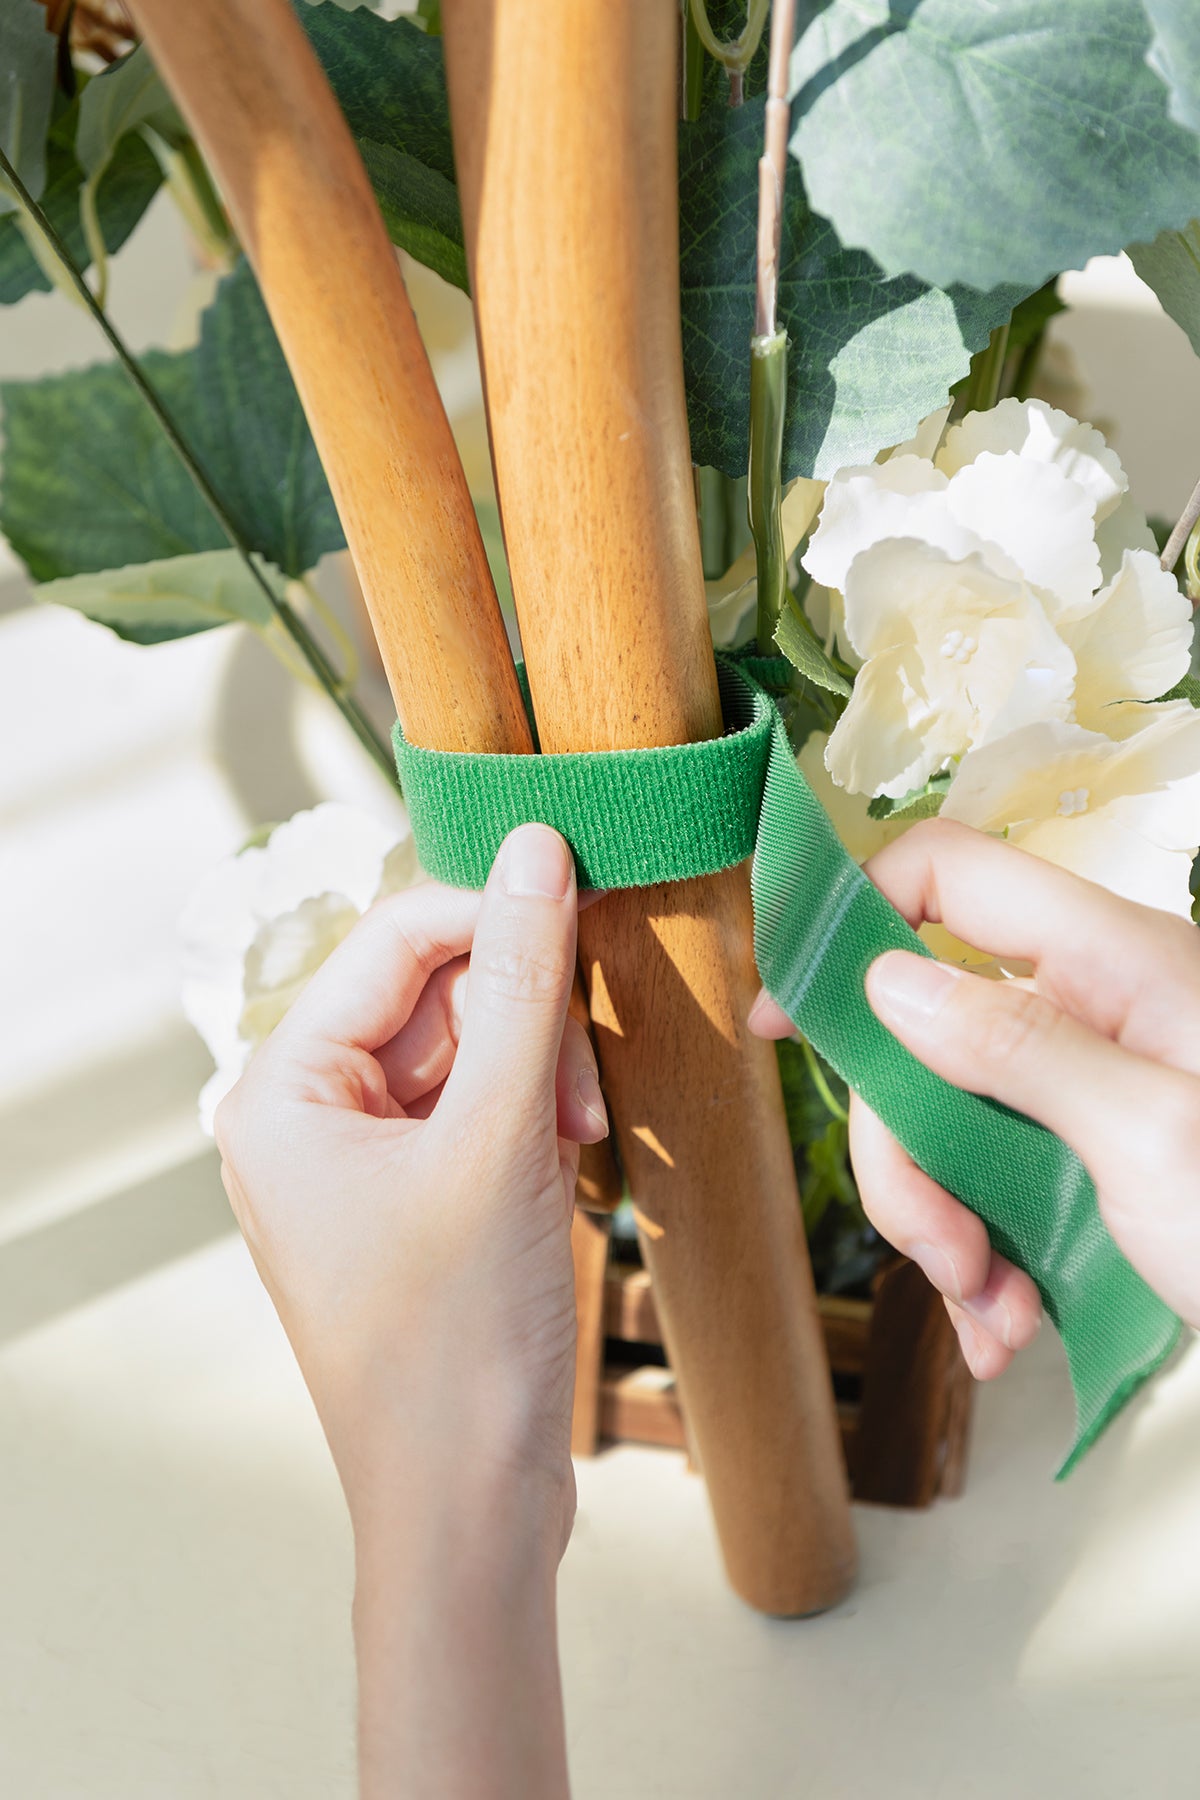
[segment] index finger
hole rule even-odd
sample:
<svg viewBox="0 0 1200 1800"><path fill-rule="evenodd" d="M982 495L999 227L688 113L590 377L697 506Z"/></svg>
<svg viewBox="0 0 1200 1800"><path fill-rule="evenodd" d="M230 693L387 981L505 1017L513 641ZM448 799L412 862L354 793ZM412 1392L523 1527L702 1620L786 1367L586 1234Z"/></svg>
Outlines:
<svg viewBox="0 0 1200 1800"><path fill-rule="evenodd" d="M428 980L441 966L470 950L481 900L479 893L426 883L380 900L367 912L308 982L271 1037L283 1049L316 1040L374 1052L398 1033L407 1022Z"/></svg>
<svg viewBox="0 0 1200 1800"><path fill-rule="evenodd" d="M934 820L916 826L872 858L865 872L914 928L925 922L941 923L964 941L998 958L1032 962L1038 992L1089 1027L1139 1055L1169 1060L1180 1067L1200 1073L1200 946L1194 926L1178 917L1124 899L1042 859L956 822Z"/></svg>

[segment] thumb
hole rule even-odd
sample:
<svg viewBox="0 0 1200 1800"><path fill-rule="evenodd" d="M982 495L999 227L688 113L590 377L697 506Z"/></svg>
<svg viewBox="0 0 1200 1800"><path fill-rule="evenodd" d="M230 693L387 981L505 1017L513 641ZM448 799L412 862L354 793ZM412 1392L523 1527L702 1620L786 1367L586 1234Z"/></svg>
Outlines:
<svg viewBox="0 0 1200 1800"><path fill-rule="evenodd" d="M515 829L501 846L485 889L471 953L459 1047L437 1111L444 1117L476 1120L482 1111L510 1121L521 1136L542 1127L555 1131L555 1077L575 968L577 910L574 865L566 841L548 826L532 824Z"/></svg>

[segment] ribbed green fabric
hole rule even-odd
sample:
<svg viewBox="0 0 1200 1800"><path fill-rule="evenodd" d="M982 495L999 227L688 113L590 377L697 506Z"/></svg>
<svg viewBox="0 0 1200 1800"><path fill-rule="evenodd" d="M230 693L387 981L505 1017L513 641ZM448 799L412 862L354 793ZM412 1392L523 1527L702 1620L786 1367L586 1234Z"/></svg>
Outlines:
<svg viewBox="0 0 1200 1800"><path fill-rule="evenodd" d="M923 943L852 861L795 763L778 709L751 672L768 674L771 665L719 658L726 737L677 748L546 756L457 755L419 750L395 733L397 760L422 863L451 886L482 887L502 839L519 823L535 820L554 825L573 847L581 886L608 888L646 885L710 873L740 861L751 852L756 958L764 984L802 1033L879 1115L921 1168L983 1218L994 1246L1032 1276L1065 1345L1076 1399L1075 1441L1058 1474L1063 1477L1177 1342L1181 1323L1126 1262L1102 1223L1091 1178L1071 1150L1044 1127L995 1103L951 1087L919 1064L876 1019L865 999L864 980L869 963L889 948L926 952Z"/></svg>

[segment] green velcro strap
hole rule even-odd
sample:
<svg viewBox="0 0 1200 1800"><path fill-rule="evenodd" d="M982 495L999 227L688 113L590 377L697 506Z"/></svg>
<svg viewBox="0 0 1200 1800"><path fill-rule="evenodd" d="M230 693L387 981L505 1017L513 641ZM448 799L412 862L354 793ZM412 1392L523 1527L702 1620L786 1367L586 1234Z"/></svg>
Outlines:
<svg viewBox="0 0 1200 1800"><path fill-rule="evenodd" d="M537 821L557 828L572 846L580 888L638 887L710 873L735 865L752 855L771 742L771 705L756 708L751 690L730 663L719 670L727 736L677 747L573 754L496 755L431 751L408 744L397 725L393 736L398 768L423 866L437 879L453 886L481 889L503 839L517 823Z"/></svg>
<svg viewBox="0 0 1200 1800"><path fill-rule="evenodd" d="M718 658L727 736L710 742L664 749L542 756L458 755L417 750L395 732L398 765L423 866L450 885L482 887L503 837L518 824L538 820L559 828L575 852L580 885L606 888L647 885L715 872L752 855L756 961L765 986L815 1048L875 1111L921 1168L982 1218L994 1247L1031 1275L1064 1342L1076 1399L1075 1441L1058 1474L1064 1476L1179 1339L1180 1322L1126 1261L1102 1223L1091 1178L1071 1149L1037 1122L946 1083L919 1064L876 1019L865 998L864 975L875 957L894 947L927 954L924 944L853 862L795 762L778 708L754 675L771 678L771 664Z"/></svg>

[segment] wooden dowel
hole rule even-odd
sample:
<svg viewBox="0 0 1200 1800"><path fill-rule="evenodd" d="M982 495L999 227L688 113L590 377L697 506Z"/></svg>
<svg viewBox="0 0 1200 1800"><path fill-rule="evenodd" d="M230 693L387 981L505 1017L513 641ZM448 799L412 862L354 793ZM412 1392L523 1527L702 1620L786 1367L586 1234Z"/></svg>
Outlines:
<svg viewBox="0 0 1200 1800"><path fill-rule="evenodd" d="M398 267L358 153L336 101L287 0L132 0L137 26L216 175L298 387L338 509L396 707L410 740L434 749L528 753L532 744L507 638L462 466ZM581 1158L580 1195L597 1208L615 1206L621 1189L611 1150L603 1144L586 1147ZM579 981L573 1009L587 1013Z"/></svg>
<svg viewBox="0 0 1200 1800"><path fill-rule="evenodd" d="M400 718L411 741L446 750L523 751L532 747L504 627L462 467L397 264L357 149L318 62L287 0L131 0L135 22L217 179L298 387L348 541Z"/></svg>
<svg viewBox="0 0 1200 1800"><path fill-rule="evenodd" d="M544 748L556 750L667 744L713 736L722 728L701 567L683 394L678 291L676 155L677 0L446 0L444 15L454 128L497 480L523 642ZM845 1473L772 1048L748 1037L745 1021L755 990L748 877L740 870L663 889L612 895L581 917L581 940L602 1066L673 1367L679 1378L732 1584L748 1602L770 1613L800 1614L831 1606L849 1587L855 1561Z"/></svg>

